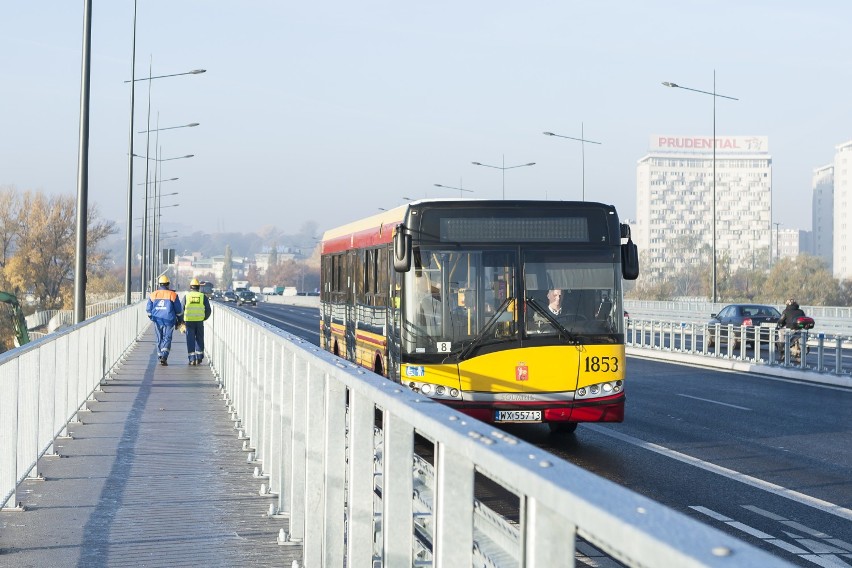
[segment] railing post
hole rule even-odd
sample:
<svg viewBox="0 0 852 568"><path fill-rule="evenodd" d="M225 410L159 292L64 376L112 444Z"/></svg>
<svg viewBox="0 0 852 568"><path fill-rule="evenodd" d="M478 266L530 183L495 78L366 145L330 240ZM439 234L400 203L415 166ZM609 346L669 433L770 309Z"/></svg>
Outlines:
<svg viewBox="0 0 852 568"><path fill-rule="evenodd" d="M842 339L839 335L835 339L836 344L835 355L835 373L839 376L842 371Z"/></svg>
<svg viewBox="0 0 852 568"><path fill-rule="evenodd" d="M375 406L369 397L357 390L350 389L348 415L349 419L348 438L349 457L348 470L348 509L346 519L346 545L347 559L346 566L371 566L373 562L373 551L372 544L374 537L375 516L374 503L375 490L374 469L375 444L374 425Z"/></svg>
<svg viewBox="0 0 852 568"><path fill-rule="evenodd" d="M305 435L305 479L310 480L304 487L305 514L304 525L305 536L303 554L304 566L332 566L323 562L324 523L325 513L326 468L325 459L326 431L326 400L328 375L309 364L303 382L302 390L306 392Z"/></svg>

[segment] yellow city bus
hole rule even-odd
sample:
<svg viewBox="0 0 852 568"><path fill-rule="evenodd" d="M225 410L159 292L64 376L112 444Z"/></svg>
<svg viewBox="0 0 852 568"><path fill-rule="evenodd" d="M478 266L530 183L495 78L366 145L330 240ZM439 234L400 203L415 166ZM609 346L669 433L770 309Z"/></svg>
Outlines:
<svg viewBox="0 0 852 568"><path fill-rule="evenodd" d="M638 255L627 224L621 224L614 206L589 202L424 199L327 231L322 239L320 340L322 348L486 422L546 423L555 431L574 431L579 421L623 422L624 413L625 355L622 280L639 277ZM561 290L562 309L558 316L549 310L548 290Z"/></svg>

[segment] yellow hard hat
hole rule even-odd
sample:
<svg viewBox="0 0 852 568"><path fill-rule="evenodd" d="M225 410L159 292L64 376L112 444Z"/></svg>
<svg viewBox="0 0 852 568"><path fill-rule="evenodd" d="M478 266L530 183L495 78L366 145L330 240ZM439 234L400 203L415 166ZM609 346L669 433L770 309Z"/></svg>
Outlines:
<svg viewBox="0 0 852 568"><path fill-rule="evenodd" d="M198 279L197 278L193 278L190 282L190 286L193 286L200 287L200 283Z"/></svg>
<svg viewBox="0 0 852 568"><path fill-rule="evenodd" d="M166 275L161 275L163 276L160 276L158 281L160 285L166 285L170 284L170 280L169 279Z"/></svg>

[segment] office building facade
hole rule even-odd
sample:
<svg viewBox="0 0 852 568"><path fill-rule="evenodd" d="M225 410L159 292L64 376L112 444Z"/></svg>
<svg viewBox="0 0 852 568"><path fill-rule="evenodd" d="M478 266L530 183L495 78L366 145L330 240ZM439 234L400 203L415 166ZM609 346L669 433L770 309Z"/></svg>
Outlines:
<svg viewBox="0 0 852 568"><path fill-rule="evenodd" d="M814 169L812 184L813 189L812 204L812 248L811 253L825 262L829 270L833 270L833 238L834 216L834 165L830 164Z"/></svg>
<svg viewBox="0 0 852 568"><path fill-rule="evenodd" d="M836 151L834 160L833 241L833 277L843 280L852 278L852 234L852 195L852 144L852 140L835 147Z"/></svg>
<svg viewBox="0 0 852 568"><path fill-rule="evenodd" d="M637 223L635 236L643 264L643 275L653 279L665 278L668 272L692 271L711 265L713 241L713 175L715 162L715 213L717 274L725 267L731 271L741 268L766 267L771 260L772 244L772 161L768 151L768 138L764 136L716 136L714 160L713 137L656 135L651 137L649 153L637 162Z"/></svg>

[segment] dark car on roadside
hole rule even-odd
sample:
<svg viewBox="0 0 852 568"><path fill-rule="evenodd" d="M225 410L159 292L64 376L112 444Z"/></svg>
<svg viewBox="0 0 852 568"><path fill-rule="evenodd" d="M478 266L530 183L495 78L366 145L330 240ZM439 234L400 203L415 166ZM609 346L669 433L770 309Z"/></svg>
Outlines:
<svg viewBox="0 0 852 568"><path fill-rule="evenodd" d="M725 307L716 314L711 314L711 318L708 324L708 333L707 344L708 348L714 348L716 341L716 325L721 324L719 331L719 343L728 343L729 325L733 325L732 342L734 348L739 347L744 327L746 335L746 343L754 347L758 331L761 344L767 344L771 336L771 330L775 327L782 314L774 307L769 305L755 304L732 304Z"/></svg>
<svg viewBox="0 0 852 568"><path fill-rule="evenodd" d="M240 306L247 304L255 306L257 305L257 297L255 293L249 290L243 290L237 293L237 305Z"/></svg>

